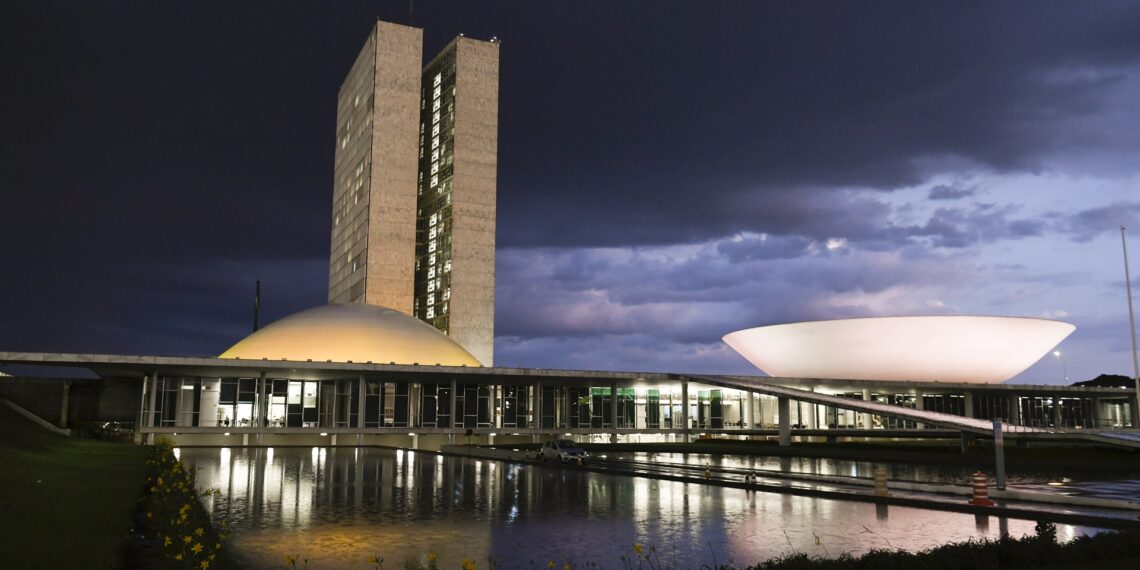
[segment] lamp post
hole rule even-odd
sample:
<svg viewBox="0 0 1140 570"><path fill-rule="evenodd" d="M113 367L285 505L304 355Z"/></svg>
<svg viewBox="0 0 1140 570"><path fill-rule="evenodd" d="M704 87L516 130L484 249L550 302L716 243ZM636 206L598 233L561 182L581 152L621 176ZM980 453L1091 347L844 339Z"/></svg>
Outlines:
<svg viewBox="0 0 1140 570"><path fill-rule="evenodd" d="M1132 351L1134 370L1134 386L1136 390L1135 412L1134 415L1140 421L1140 364L1137 357L1137 347L1135 325L1134 319L1128 259L1125 236L1125 226L1121 224L1120 228L1124 261L1125 277L1127 295L1128 301L1130 329L1132 346ZM1135 423L1133 427L1139 427Z"/></svg>
<svg viewBox="0 0 1140 570"><path fill-rule="evenodd" d="M1062 364L1063 372L1063 379L1066 383L1070 380L1069 376L1067 372L1067 365L1061 351L1055 350L1053 353L1053 355L1059 358Z"/></svg>

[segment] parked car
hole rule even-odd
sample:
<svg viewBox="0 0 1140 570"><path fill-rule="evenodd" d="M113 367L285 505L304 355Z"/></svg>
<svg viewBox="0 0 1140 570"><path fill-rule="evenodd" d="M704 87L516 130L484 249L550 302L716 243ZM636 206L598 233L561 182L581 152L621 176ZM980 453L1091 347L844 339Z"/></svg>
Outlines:
<svg viewBox="0 0 1140 570"><path fill-rule="evenodd" d="M556 459L561 462L574 461L584 462L588 455L588 453L572 440L564 439L558 439L545 442L539 453L539 460L546 461Z"/></svg>

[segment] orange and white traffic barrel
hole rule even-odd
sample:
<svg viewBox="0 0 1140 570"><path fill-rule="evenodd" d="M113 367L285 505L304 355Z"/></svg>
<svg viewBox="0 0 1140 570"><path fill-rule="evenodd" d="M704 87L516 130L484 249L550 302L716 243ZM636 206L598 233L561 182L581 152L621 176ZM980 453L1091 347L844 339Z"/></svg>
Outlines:
<svg viewBox="0 0 1140 570"><path fill-rule="evenodd" d="M994 502L988 497L988 480L986 475L982 472L978 471L973 476L973 495L969 503L978 506L994 506Z"/></svg>

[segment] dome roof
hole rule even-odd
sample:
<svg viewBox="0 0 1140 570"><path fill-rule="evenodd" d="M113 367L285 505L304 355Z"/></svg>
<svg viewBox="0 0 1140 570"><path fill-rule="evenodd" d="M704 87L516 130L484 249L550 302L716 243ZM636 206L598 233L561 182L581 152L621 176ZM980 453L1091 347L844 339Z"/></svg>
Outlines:
<svg viewBox="0 0 1140 570"><path fill-rule="evenodd" d="M257 360L264 358L272 360L358 362L462 366L480 366L480 362L458 344L428 324L408 315L381 306L353 303L324 305L298 312L278 320L251 334L232 346L218 357Z"/></svg>
<svg viewBox="0 0 1140 570"><path fill-rule="evenodd" d="M943 381L973 383L1000 383L1024 371L1075 330L1073 324L1038 318L975 316L908 316L849 319L782 324L741 330L724 335L723 340L753 364L772 376L787 377L915 381Z"/></svg>

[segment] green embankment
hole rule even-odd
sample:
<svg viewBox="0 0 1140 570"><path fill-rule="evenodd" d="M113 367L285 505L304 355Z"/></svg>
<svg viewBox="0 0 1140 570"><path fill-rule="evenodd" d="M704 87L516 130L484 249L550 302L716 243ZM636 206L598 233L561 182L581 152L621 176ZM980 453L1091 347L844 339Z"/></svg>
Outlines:
<svg viewBox="0 0 1140 570"><path fill-rule="evenodd" d="M140 446L74 439L49 432L5 406L0 404L0 522L0 553L5 568L109 568L122 566L122 548L132 528L132 516L147 473L148 449Z"/></svg>

